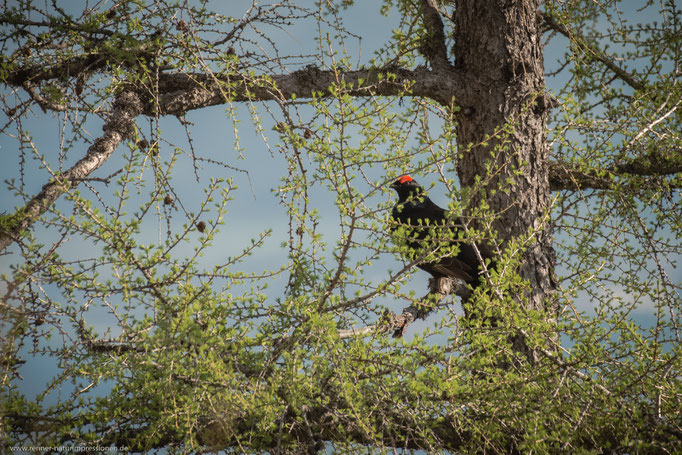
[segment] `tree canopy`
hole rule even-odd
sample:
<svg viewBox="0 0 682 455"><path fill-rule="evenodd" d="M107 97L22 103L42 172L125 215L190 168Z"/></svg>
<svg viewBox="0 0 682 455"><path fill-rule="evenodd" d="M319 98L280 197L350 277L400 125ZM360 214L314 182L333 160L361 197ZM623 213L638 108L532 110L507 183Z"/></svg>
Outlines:
<svg viewBox="0 0 682 455"><path fill-rule="evenodd" d="M383 2L102 0L77 4L25 0L4 3L0 15L0 87L4 190L0 230L2 349L0 353L0 444L3 448L80 446L136 452L319 453L674 453L682 450L681 324L682 184L682 15L675 1L387 0ZM485 245L495 255L475 292L455 280L427 278L390 231L391 181L408 173L425 185L430 197L465 222L459 241ZM434 247L431 256L453 254Z"/></svg>

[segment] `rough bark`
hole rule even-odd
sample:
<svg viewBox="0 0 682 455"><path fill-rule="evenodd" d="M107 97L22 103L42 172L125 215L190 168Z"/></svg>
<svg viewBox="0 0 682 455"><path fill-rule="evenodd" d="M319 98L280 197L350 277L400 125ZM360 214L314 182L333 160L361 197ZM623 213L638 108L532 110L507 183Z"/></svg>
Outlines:
<svg viewBox="0 0 682 455"><path fill-rule="evenodd" d="M463 73L467 88L456 101L466 107L457 116L457 140L459 148L457 170L462 186L475 188L476 177L486 177L482 190L474 194L471 206L476 208L484 199L499 215L494 225L501 238L507 240L526 235L532 230L540 228L536 240L525 252L519 273L530 285L526 296L529 306L535 309L544 309L555 285L551 275L555 259L552 244L552 229L549 223L543 223L550 203L549 164L545 130L548 111L545 97L544 67L541 43L541 31L536 17L540 1L509 2L502 0L463 0L458 2L455 12L455 68ZM487 169L492 160L493 172Z"/></svg>
<svg viewBox="0 0 682 455"><path fill-rule="evenodd" d="M150 100L146 103L144 114L152 114L156 108L163 115L181 115L192 110L225 103L228 99L235 102L248 101L289 100L294 94L299 99L310 98L315 94L330 95L329 88L335 85L345 84L345 89L349 95L362 97L380 95L385 96L411 96L431 98L445 105L450 105L454 93L465 88L456 86L463 81L454 75L431 71L424 67L420 67L413 70L401 68L385 68L363 69L352 71L335 71L321 70L313 66L308 67L285 75L275 75L260 81L238 75L218 77L201 74L161 74L158 86L160 94L157 105Z"/></svg>

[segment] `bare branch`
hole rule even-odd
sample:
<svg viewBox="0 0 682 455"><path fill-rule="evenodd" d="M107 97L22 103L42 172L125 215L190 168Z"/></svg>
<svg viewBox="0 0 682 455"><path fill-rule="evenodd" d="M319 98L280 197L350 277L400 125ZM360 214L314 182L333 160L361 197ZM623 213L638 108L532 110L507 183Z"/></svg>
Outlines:
<svg viewBox="0 0 682 455"><path fill-rule="evenodd" d="M382 324L376 324L374 325L368 326L356 329L339 330L338 335L340 339L343 339L355 337L361 337L371 335L377 332L382 331Z"/></svg>
<svg viewBox="0 0 682 455"><path fill-rule="evenodd" d="M346 93L353 96L406 96L427 97L449 106L453 96L465 88L456 72L445 74L434 72L422 67L412 70L397 68L367 69L341 72L321 70L313 66L310 66L287 75L277 75L259 80L253 80L241 75L213 76L202 74L161 74L159 81L160 96L158 102L159 113L163 115L180 115L188 111L225 103L228 98L234 102L249 101L287 100L294 95L299 98L309 98L315 95L329 96L331 87L345 84ZM144 114L152 114L156 105L150 101L145 105Z"/></svg>
<svg viewBox="0 0 682 455"><path fill-rule="evenodd" d="M3 224L3 229L0 233L0 252L20 237L21 232L30 227L42 213L50 207L59 197L70 189L75 182L81 181L101 166L124 140L132 138L134 131L134 119L141 114L142 106L138 97L134 93L124 92L114 101L112 115L103 127L104 133L89 148L86 155L72 167L44 185L40 193L35 196L22 208L15 213L6 217Z"/></svg>

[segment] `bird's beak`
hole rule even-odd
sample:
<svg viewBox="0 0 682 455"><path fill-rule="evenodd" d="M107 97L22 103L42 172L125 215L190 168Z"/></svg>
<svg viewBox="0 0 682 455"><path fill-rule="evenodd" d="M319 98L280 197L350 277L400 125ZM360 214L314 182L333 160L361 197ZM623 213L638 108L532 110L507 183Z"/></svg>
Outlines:
<svg viewBox="0 0 682 455"><path fill-rule="evenodd" d="M396 190L398 188L398 184L394 181L394 182L390 184L389 188Z"/></svg>

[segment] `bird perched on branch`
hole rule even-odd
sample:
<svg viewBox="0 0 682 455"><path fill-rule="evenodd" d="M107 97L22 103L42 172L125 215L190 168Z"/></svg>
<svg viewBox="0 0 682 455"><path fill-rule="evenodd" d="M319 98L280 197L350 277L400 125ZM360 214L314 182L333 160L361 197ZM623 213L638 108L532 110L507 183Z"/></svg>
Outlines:
<svg viewBox="0 0 682 455"><path fill-rule="evenodd" d="M389 186L398 193L398 201L392 211L392 223L391 230L401 244L404 241L408 249L408 260L424 259L416 265L421 269L429 273L436 279L444 277L456 278L464 281L474 289L481 283L479 277L483 270L476 249L484 261L493 258L492 253L483 245L467 243L460 238L459 234L463 227L461 218L449 216L446 211L431 201L417 182L408 175L403 175Z"/></svg>

